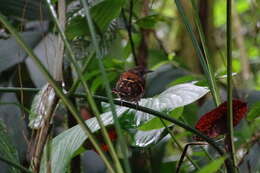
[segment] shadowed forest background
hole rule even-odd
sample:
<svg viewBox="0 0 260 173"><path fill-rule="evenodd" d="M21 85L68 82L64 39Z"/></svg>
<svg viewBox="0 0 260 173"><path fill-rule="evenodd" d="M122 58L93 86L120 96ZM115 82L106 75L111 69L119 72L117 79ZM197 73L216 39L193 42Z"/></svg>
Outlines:
<svg viewBox="0 0 260 173"><path fill-rule="evenodd" d="M30 172L51 173L100 173L104 172L119 173L154 173L191 172L202 173L221 172L260 173L260 23L260 1L255 0L89 0L0 0L0 173ZM142 99L129 103L124 99L118 99L119 95L114 92L121 74L135 67L140 67L150 72L139 78L146 80L144 84L136 83L141 89ZM199 119L211 111L213 117L205 120L199 125ZM233 107L234 122L228 118L229 105ZM232 98L240 100L243 104L242 108L237 108L236 101L231 104ZM233 122L234 128L230 132L228 122ZM227 10L227 1L232 4L231 10ZM129 83L134 79L125 78ZM197 141L199 136L203 141ZM188 143L189 147L185 150Z"/></svg>

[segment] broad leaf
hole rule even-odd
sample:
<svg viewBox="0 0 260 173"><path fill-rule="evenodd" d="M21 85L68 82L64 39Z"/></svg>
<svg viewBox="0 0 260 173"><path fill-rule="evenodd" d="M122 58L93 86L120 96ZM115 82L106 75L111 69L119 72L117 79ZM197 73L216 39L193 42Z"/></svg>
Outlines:
<svg viewBox="0 0 260 173"><path fill-rule="evenodd" d="M140 100L139 105L147 107L159 111L164 111L168 112L174 109L191 103L195 101L210 91L204 87L198 87L191 83L174 86L168 89L159 95L153 98L146 98ZM82 130L79 125L77 125L54 138L51 144L51 150L52 152L50 157L53 172L65 172L67 165L74 155L75 153L87 138ZM136 141L135 141L134 145L143 147L155 142L160 138L164 129L160 129L148 131L136 131L135 137ZM155 118L154 116L138 111L127 108L128 107L117 106L116 108L117 116L121 116L125 113L131 114L134 116L133 120L133 124L132 128L135 128ZM110 111L102 114L101 117L103 122L105 126L113 124L113 117ZM86 122L90 129L94 132L98 131L100 128L97 122L96 118L92 118L86 121ZM41 173L46 173L45 159L43 159L41 166ZM108 107L108 104L103 104L104 107Z"/></svg>

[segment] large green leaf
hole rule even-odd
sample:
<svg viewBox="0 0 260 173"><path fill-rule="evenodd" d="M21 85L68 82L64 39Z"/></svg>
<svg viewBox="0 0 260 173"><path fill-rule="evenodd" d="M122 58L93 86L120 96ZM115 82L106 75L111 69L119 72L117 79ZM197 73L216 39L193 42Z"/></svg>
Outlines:
<svg viewBox="0 0 260 173"><path fill-rule="evenodd" d="M7 129L1 119L0 122L0 153L2 157L6 159L14 162L15 163L19 164L18 152L17 151L13 145L7 132ZM20 172L19 169L13 168L15 167L10 166L9 169L10 173L16 173Z"/></svg>
<svg viewBox="0 0 260 173"><path fill-rule="evenodd" d="M164 111L169 112L176 108L184 106L191 103L195 101L206 94L209 90L205 87L200 87L190 83L173 86L154 98L145 98L140 100L139 105L143 106L159 111ZM51 143L51 161L52 171L56 173L61 173L66 171L67 165L72 158L76 152L87 138L82 130L79 125L77 125L54 138ZM133 115L133 128L137 127L155 118L155 117L149 114L127 108L128 107L117 106L116 108L117 114L119 117L126 113ZM164 129L162 127L161 129L139 132L135 134L135 141L134 145L143 147L158 141ZM113 124L113 117L110 111L102 114L101 117L103 122L105 126ZM97 132L100 128L95 117L90 119L85 122L93 132ZM41 165L41 173L46 173L46 159L44 158ZM108 107L108 104L103 104L104 107Z"/></svg>

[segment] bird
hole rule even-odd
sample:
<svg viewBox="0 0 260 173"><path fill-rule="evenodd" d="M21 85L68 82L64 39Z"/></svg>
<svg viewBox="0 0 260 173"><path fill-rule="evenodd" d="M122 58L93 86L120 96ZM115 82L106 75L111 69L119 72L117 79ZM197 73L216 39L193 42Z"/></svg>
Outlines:
<svg viewBox="0 0 260 173"><path fill-rule="evenodd" d="M143 97L145 90L145 75L150 72L153 72L142 66L138 66L133 68L132 68L122 73L119 78L114 89L113 88L112 92L118 95L122 100L132 102L137 102Z"/></svg>

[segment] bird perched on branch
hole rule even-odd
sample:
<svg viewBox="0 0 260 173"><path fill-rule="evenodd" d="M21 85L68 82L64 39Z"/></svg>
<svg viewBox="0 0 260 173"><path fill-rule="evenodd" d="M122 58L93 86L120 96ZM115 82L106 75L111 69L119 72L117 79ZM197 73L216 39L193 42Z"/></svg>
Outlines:
<svg viewBox="0 0 260 173"><path fill-rule="evenodd" d="M119 79L116 84L116 86L113 90L113 93L117 94L122 100L133 102L137 102L143 97L145 89L145 75L150 72L152 72L141 66L137 66L137 67L130 69L120 75Z"/></svg>

